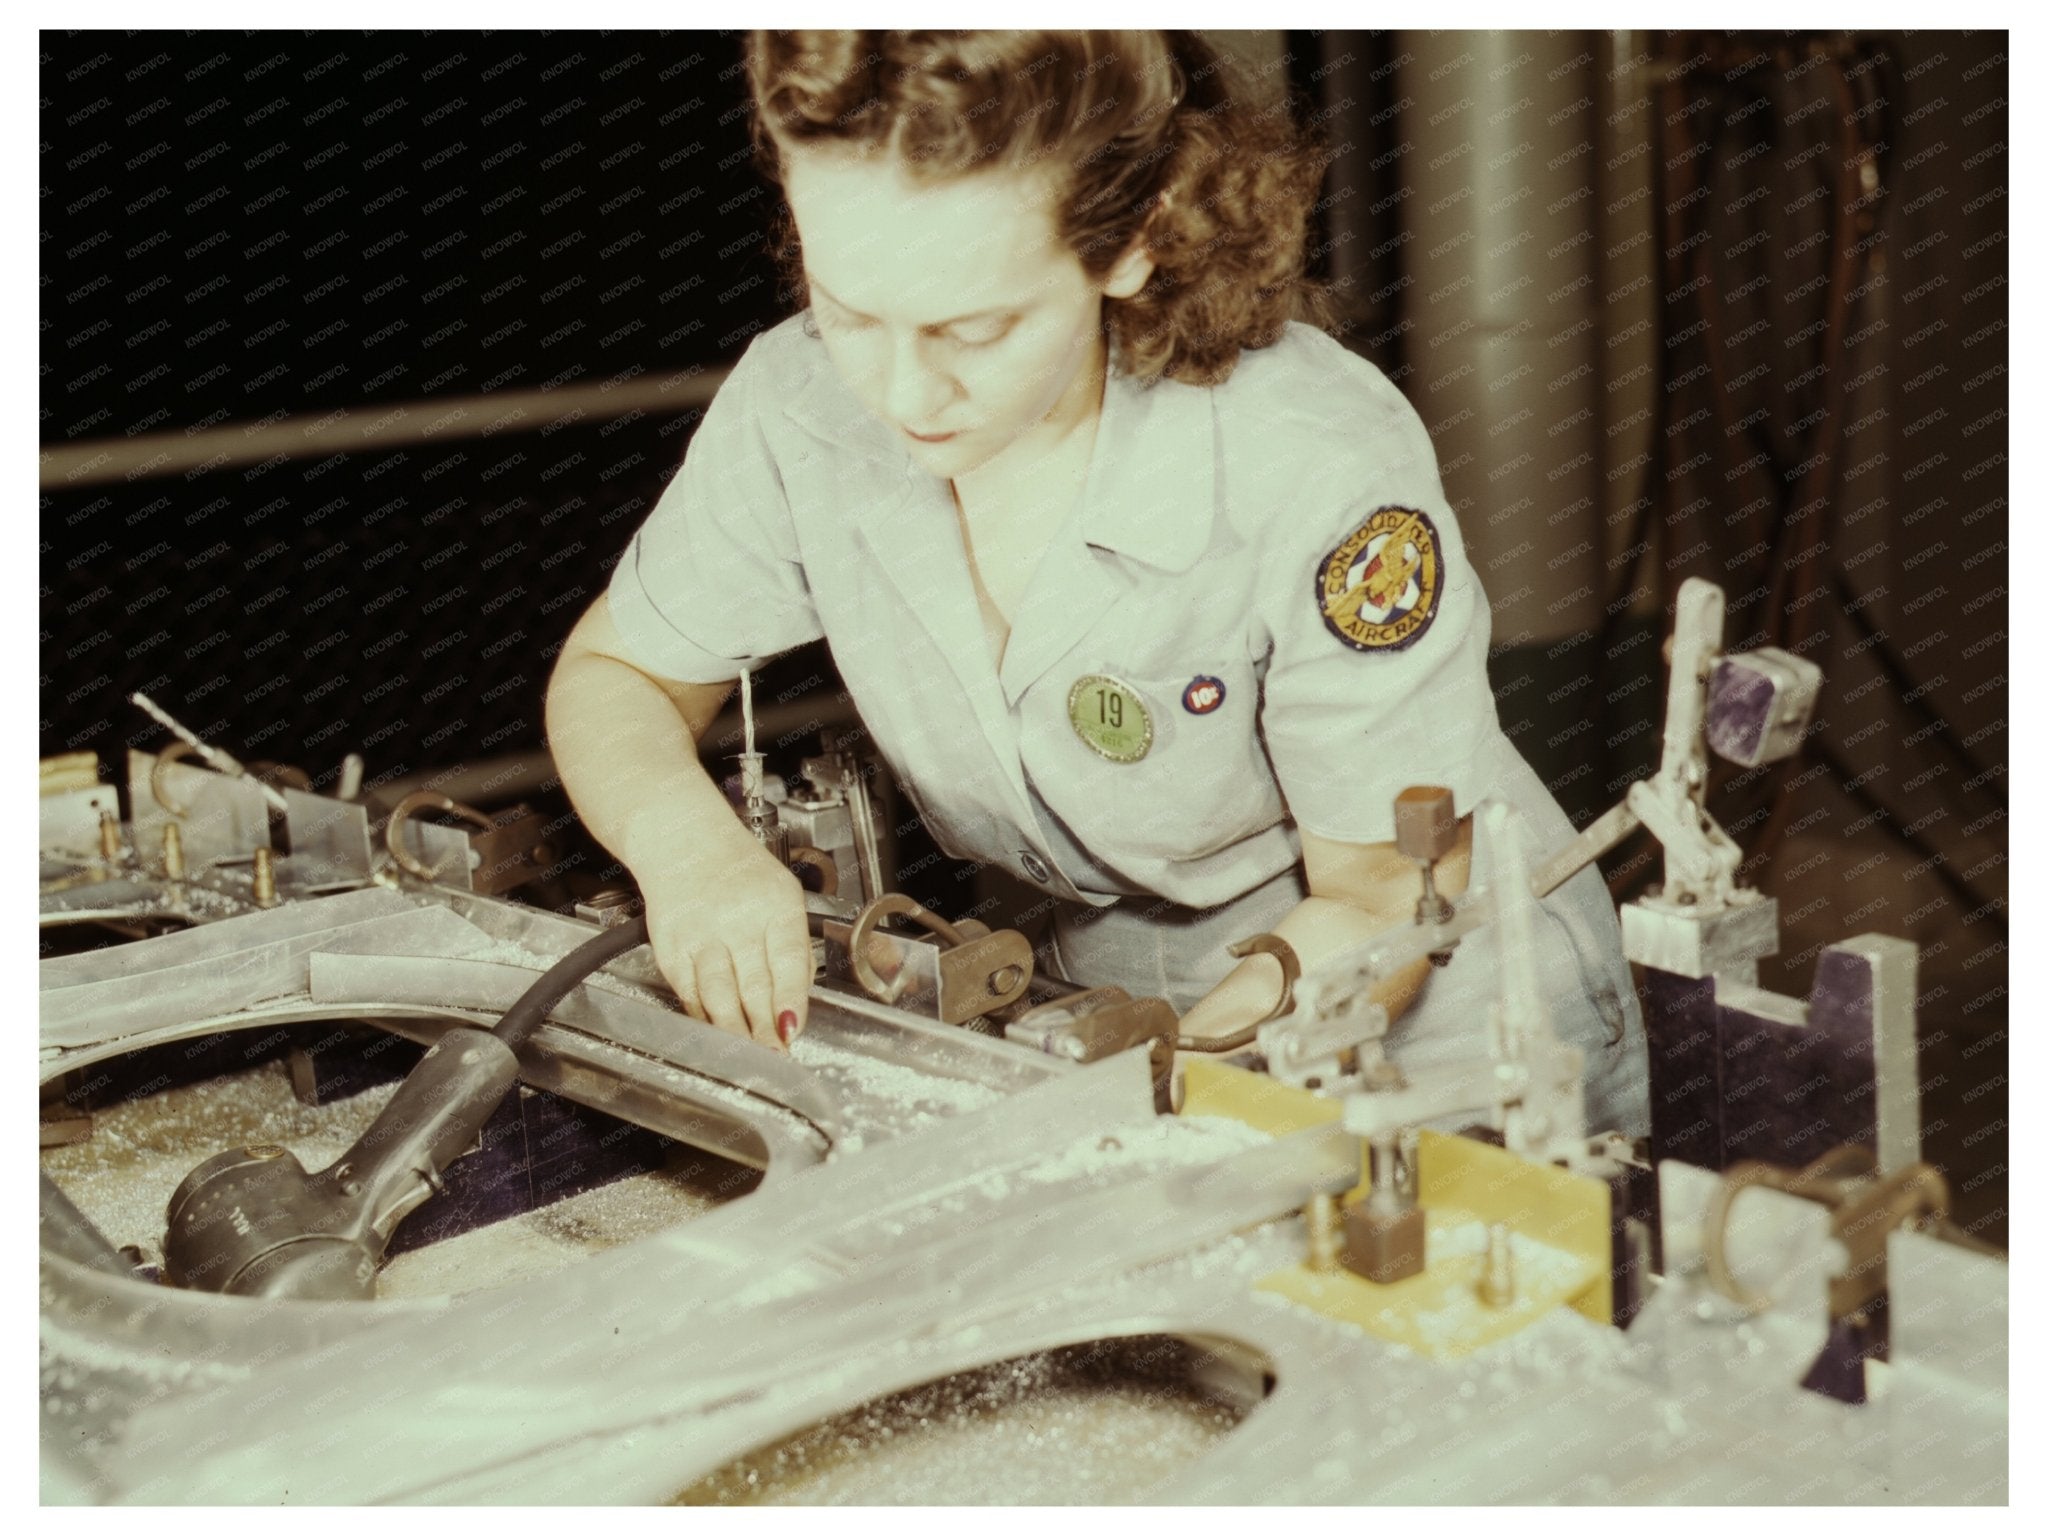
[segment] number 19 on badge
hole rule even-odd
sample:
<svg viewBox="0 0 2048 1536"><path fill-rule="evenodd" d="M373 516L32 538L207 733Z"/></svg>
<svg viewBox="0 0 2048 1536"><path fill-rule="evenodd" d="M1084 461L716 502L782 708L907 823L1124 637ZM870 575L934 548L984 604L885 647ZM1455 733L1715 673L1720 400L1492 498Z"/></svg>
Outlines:
<svg viewBox="0 0 2048 1536"><path fill-rule="evenodd" d="M1105 674L1089 674L1078 679L1069 691L1068 706L1069 720L1077 736L1092 750L1111 761L1130 764L1145 757L1153 740L1153 723L1140 694L1127 684Z"/></svg>

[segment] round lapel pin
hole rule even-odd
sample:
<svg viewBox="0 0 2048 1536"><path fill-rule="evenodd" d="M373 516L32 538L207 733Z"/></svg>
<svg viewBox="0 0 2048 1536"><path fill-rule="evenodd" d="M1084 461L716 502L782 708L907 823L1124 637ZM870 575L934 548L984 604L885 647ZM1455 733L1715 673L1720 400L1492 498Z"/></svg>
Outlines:
<svg viewBox="0 0 2048 1536"><path fill-rule="evenodd" d="M1220 707L1226 695L1226 689L1222 679L1208 675L1197 675L1187 686L1182 695L1182 705L1187 712L1198 716L1210 714Z"/></svg>
<svg viewBox="0 0 2048 1536"><path fill-rule="evenodd" d="M1106 674L1092 673L1078 678L1069 691L1068 706L1070 724L1081 741L1104 758L1121 763L1137 762L1148 754L1153 738L1153 721L1139 692L1120 680Z"/></svg>

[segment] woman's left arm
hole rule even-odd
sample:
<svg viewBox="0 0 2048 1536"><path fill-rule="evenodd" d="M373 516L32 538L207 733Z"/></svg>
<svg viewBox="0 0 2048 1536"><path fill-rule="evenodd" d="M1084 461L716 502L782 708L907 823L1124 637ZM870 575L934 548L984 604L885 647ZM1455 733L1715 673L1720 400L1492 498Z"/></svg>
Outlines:
<svg viewBox="0 0 2048 1536"><path fill-rule="evenodd" d="M1329 956L1392 928L1412 923L1422 892L1420 869L1391 843L1351 844L1323 838L1301 830L1305 877L1311 893L1272 930L1293 948L1305 973ZM1213 1039L1240 1029L1268 1013L1279 995L1280 963L1267 954L1247 957L1188 1013L1181 1023L1182 1035ZM1473 823L1469 814L1460 820L1456 847L1436 868L1435 889L1446 898L1463 894L1469 878ZM1398 1018L1420 991L1431 969L1426 957L1390 976L1373 994L1392 1020Z"/></svg>

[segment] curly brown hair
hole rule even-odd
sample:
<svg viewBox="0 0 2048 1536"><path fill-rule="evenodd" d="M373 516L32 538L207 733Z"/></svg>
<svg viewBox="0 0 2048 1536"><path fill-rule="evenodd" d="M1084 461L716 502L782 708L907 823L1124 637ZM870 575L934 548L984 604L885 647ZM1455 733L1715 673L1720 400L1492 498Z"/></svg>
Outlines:
<svg viewBox="0 0 2048 1536"><path fill-rule="evenodd" d="M1332 313L1326 293L1303 276L1309 216L1330 157L1319 140L1298 130L1284 105L1254 110L1228 62L1198 33L1138 31L819 31L754 31L746 44L756 161L778 186L786 148L828 145L892 152L910 175L938 180L998 167L1024 169L1047 161L1063 171L1055 207L1056 231L1095 281L1142 237L1156 270L1133 298L1105 300L1105 325L1118 344L1120 370L1133 377L1213 385L1229 377L1242 351L1273 344L1291 317L1326 326ZM777 219L774 249L786 283L800 305L809 303L795 227L785 203Z"/></svg>

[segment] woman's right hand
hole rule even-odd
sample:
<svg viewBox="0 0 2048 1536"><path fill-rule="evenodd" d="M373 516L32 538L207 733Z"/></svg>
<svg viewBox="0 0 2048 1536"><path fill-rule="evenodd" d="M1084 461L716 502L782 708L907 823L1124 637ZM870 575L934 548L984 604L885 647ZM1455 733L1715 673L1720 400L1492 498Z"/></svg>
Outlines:
<svg viewBox="0 0 2048 1536"><path fill-rule="evenodd" d="M743 832L743 844L726 855L639 881L646 901L650 940L658 967L690 1015L773 1049L785 1049L805 1025L813 957L801 887L796 877Z"/></svg>

